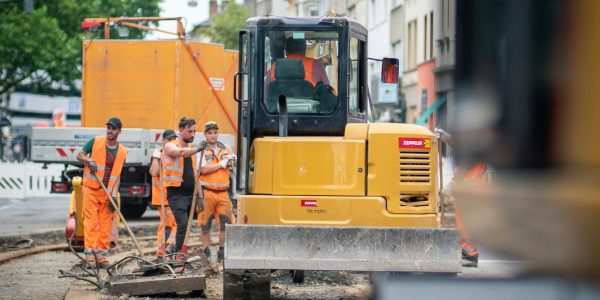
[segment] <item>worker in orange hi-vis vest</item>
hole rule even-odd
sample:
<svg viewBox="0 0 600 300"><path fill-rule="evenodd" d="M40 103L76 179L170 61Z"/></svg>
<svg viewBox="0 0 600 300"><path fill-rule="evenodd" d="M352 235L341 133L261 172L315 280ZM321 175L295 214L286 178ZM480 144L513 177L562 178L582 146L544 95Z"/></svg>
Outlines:
<svg viewBox="0 0 600 300"><path fill-rule="evenodd" d="M106 124L106 135L98 136L88 141L77 155L77 159L84 164L83 183L83 212L84 234L84 253L89 266L96 264L101 268L105 268L110 265L107 260L110 236L116 208L112 206L97 177L101 178L104 185L117 203L118 191L121 172L124 165L128 149L116 141L121 132L122 124L119 118L110 118Z"/></svg>
<svg viewBox="0 0 600 300"><path fill-rule="evenodd" d="M304 80L309 81L314 87L320 82L329 85L329 80L325 68L322 63L315 59L306 56L306 40L303 38L298 38L289 37L285 41L286 58L293 59L297 59L301 61L304 67L304 74L305 72ZM275 61L272 67L269 69L267 81L272 81L276 79L275 65L278 63Z"/></svg>
<svg viewBox="0 0 600 300"><path fill-rule="evenodd" d="M56 128L60 128L65 127L66 116L64 111L61 109L56 109L53 111L52 118L52 126Z"/></svg>
<svg viewBox="0 0 600 300"><path fill-rule="evenodd" d="M486 163L478 162L478 163L467 165L456 166L454 180L461 183L462 185L479 186L488 184L487 167ZM461 219L459 210L457 208L455 212L456 221L456 225L460 232L463 266L468 267L478 267L478 262L479 252L477 247L471 240L469 233L464 227ZM451 135L441 129L436 128L435 131L440 137L442 141L452 146L453 144L453 140Z"/></svg>
<svg viewBox="0 0 600 300"><path fill-rule="evenodd" d="M179 120L179 133L177 139L165 144L163 148L162 160L163 184L167 191L167 199L177 225L176 234L176 252L183 252L185 236L187 231L188 223L188 218L192 208L191 206L196 183L195 177L196 169L196 158L195 154L203 150L203 147L193 147L191 143L194 141L194 137L196 133L196 122L193 118L184 117ZM174 258L177 260L183 259L186 253L180 253Z"/></svg>
<svg viewBox="0 0 600 300"><path fill-rule="evenodd" d="M159 214L160 222L157 229L157 244L160 246L157 252L160 257L164 253L169 254L175 252L175 238L177 227L174 216L169 206L167 196L167 190L163 183L160 182L160 175L159 173L161 169L162 145L160 148L156 149L152 155L149 172L152 177L152 205L157 208ZM167 143L174 141L177 137L177 134L174 130L168 129L162 133L162 142L163 146ZM163 245L163 237L167 237L165 242ZM161 186L163 190L161 194Z"/></svg>
<svg viewBox="0 0 600 300"><path fill-rule="evenodd" d="M212 256L208 247L210 242L210 231L213 219L220 230L220 234L219 243L220 247L217 254L217 262L224 260L224 246L225 228L226 224L231 224L235 222L232 205L227 192L229 185L229 175L230 169L236 161L236 157L232 152L230 147L218 141L218 124L213 121L205 123L204 133L206 141L206 149L202 158L201 165L201 174L199 179L199 183L202 187L204 198L204 208L198 215L198 219L201 230L201 234L204 252L209 259Z"/></svg>

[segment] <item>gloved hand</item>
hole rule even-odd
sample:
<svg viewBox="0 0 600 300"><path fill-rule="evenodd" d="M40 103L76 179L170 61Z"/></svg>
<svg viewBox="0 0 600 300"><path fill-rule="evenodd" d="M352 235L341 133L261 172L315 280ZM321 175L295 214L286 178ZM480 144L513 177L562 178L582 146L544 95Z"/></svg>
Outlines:
<svg viewBox="0 0 600 300"><path fill-rule="evenodd" d="M219 162L219 163L221 166L221 167L225 169L225 167L226 169L228 165L230 160L225 158L224 159Z"/></svg>
<svg viewBox="0 0 600 300"><path fill-rule="evenodd" d="M228 155L224 155L223 158L226 159L227 159L234 162L235 160L236 162L237 158L234 154L230 154Z"/></svg>
<svg viewBox="0 0 600 300"><path fill-rule="evenodd" d="M116 210L116 208L112 205L113 204L109 202L107 207L110 211L114 213ZM119 203L118 202L118 200L117 196L112 196L112 199L115 204Z"/></svg>
<svg viewBox="0 0 600 300"><path fill-rule="evenodd" d="M447 132L440 128L436 128L435 127L434 132L437 136L450 135Z"/></svg>
<svg viewBox="0 0 600 300"><path fill-rule="evenodd" d="M156 149L155 149L152 155L152 158L155 158L160 159L161 157L161 150L162 149L158 148Z"/></svg>
<svg viewBox="0 0 600 300"><path fill-rule="evenodd" d="M89 169L92 174L96 174L97 168L97 163L93 160L91 160L88 164Z"/></svg>
<svg viewBox="0 0 600 300"><path fill-rule="evenodd" d="M207 141L201 141L198 147L196 148L197 152L200 152L207 149L208 148L208 144Z"/></svg>

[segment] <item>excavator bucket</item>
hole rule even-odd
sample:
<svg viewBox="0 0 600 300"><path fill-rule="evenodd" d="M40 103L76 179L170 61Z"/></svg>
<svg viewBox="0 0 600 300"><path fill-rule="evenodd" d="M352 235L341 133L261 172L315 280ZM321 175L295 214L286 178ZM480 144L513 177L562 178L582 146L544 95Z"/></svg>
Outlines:
<svg viewBox="0 0 600 300"><path fill-rule="evenodd" d="M227 225L224 267L228 269L269 269L314 270L377 271L456 273L461 272L461 261L458 230L448 228L392 228L358 227L327 227L252 225Z"/></svg>

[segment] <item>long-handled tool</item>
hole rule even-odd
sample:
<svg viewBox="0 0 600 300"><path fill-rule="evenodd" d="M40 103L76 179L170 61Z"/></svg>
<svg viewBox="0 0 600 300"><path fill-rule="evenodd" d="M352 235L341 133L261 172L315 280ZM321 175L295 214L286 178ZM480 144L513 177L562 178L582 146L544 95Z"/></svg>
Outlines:
<svg viewBox="0 0 600 300"><path fill-rule="evenodd" d="M118 207L114 201L113 202L112 196L103 183L101 178L95 173L94 174L95 178L99 181L100 184L107 196L111 204L117 213L119 217L122 221L128 233L132 239L139 254L142 258L144 256L143 252L136 238L128 224L118 208Z"/></svg>
<svg viewBox="0 0 600 300"><path fill-rule="evenodd" d="M187 249L187 243L191 229L191 226L193 221L193 217L197 210L195 209L197 201L198 190L199 182L198 184L200 174L201 172L201 168L202 160L204 156L204 150L202 150L199 161L197 164L197 168L195 178L194 186L194 190L191 207L188 219L187 227L182 247L181 252L185 254ZM201 198L204 196L200 196Z"/></svg>
<svg viewBox="0 0 600 300"><path fill-rule="evenodd" d="M161 224L163 231L163 236L161 248L161 253L163 258L165 257L166 253L166 214L164 200L163 182L162 165L162 155L161 153L161 157L158 162L159 170L159 186L160 190L161 210Z"/></svg>
<svg viewBox="0 0 600 300"><path fill-rule="evenodd" d="M444 222L445 216L445 208L446 204L445 203L445 198L442 192L444 186L443 177L443 151L444 143L439 135L437 139L438 147L438 157L439 179L439 190L438 195L440 203L440 218L441 222Z"/></svg>

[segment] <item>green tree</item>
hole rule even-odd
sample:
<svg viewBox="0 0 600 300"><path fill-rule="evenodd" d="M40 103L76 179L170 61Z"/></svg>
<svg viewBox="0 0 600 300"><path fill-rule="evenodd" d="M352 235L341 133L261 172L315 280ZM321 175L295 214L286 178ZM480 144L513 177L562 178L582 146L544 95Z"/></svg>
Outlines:
<svg viewBox="0 0 600 300"><path fill-rule="evenodd" d="M235 1L231 1L223 12L215 15L211 18L212 22L212 26L201 31L201 33L211 38L211 42L221 43L226 47L224 48L238 50L238 42L239 32L244 26L246 21L251 15L249 7L242 5L238 5Z"/></svg>
<svg viewBox="0 0 600 300"><path fill-rule="evenodd" d="M0 2L0 96L15 86L26 86L35 90L42 90L52 87L65 87L71 90L76 90L75 81L81 78L82 40L86 34L90 38L102 38L102 33L85 34L81 29L81 23L85 17L126 17L158 16L160 12L159 4L163 0L34 0L35 8L31 13L23 12L22 0ZM148 32L131 28L128 38L141 38ZM116 34L110 36L118 38Z"/></svg>

